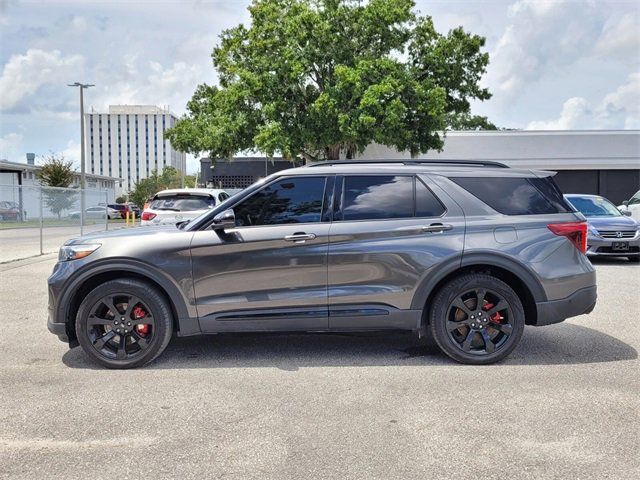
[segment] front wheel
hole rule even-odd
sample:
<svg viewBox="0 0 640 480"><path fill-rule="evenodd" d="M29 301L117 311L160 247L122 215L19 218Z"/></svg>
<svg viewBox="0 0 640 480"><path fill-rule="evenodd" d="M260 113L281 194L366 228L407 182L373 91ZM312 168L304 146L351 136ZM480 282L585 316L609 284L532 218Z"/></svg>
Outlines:
<svg viewBox="0 0 640 480"><path fill-rule="evenodd" d="M496 278L485 274L468 274L457 278L446 284L435 297L430 312L430 328L435 341L444 353L458 362L468 364L490 364L503 359L510 354L520 341L524 328L525 320L523 306L518 296L507 284Z"/></svg>
<svg viewBox="0 0 640 480"><path fill-rule="evenodd" d="M76 333L80 344L84 351L97 362L108 368L133 368L142 366L150 362L162 353L168 344L172 334L173 320L170 306L162 294L150 284L134 279L119 279L106 282L92 290L81 303L76 318Z"/></svg>

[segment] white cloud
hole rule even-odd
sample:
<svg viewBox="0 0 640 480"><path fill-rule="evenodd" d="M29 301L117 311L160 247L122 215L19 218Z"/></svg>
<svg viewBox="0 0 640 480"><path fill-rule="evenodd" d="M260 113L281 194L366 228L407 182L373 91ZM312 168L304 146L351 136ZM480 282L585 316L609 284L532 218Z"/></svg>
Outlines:
<svg viewBox="0 0 640 480"><path fill-rule="evenodd" d="M75 169L79 170L80 168L81 153L80 142L69 140L65 149L64 149L59 153L67 160L72 160Z"/></svg>
<svg viewBox="0 0 640 480"><path fill-rule="evenodd" d="M640 129L640 73L636 73L629 76L627 83L620 86L614 91L604 96L600 102L594 107L583 97L573 97L564 102L560 116L556 119L530 122L526 129L537 130L595 129Z"/></svg>
<svg viewBox="0 0 640 480"><path fill-rule="evenodd" d="M0 159L11 159L17 152L17 151L22 144L23 139L23 135L19 133L8 133L0 138Z"/></svg>
<svg viewBox="0 0 640 480"><path fill-rule="evenodd" d="M602 33L595 46L595 52L604 57L617 57L621 59L638 58L640 50L640 14L636 12L612 17L607 20L603 28Z"/></svg>
<svg viewBox="0 0 640 480"><path fill-rule="evenodd" d="M573 63L591 49L595 38L599 36L603 21L593 2L578 3L567 0L546 1L532 0L520 0L509 7L509 23L491 55L492 60L487 80L491 87L508 96L521 92L527 84L540 78L552 69L561 69Z"/></svg>
<svg viewBox="0 0 640 480"><path fill-rule="evenodd" d="M4 66L0 80L0 110L7 110L18 106L21 102L37 92L41 87L47 84L68 82L82 66L84 59L79 55L71 55L63 56L59 50L47 51L39 49L30 49L24 54L18 54L11 56L9 60Z"/></svg>

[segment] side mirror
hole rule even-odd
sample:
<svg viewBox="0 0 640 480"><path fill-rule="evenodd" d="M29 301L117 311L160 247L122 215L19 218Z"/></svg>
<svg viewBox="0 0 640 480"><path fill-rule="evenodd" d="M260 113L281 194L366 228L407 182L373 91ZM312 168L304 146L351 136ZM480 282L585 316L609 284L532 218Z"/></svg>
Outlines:
<svg viewBox="0 0 640 480"><path fill-rule="evenodd" d="M228 209L222 212L221 212L214 217L212 226L211 228L215 230L223 230L236 227L235 219L235 215L233 209Z"/></svg>
<svg viewBox="0 0 640 480"><path fill-rule="evenodd" d="M633 214L632 213L629 209L621 211L622 215L629 217Z"/></svg>

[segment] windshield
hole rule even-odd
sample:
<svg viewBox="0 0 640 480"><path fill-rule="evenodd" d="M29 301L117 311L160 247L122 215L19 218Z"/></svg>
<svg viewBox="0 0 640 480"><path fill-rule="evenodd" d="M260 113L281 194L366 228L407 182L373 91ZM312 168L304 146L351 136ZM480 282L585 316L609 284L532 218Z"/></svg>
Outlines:
<svg viewBox="0 0 640 480"><path fill-rule="evenodd" d="M188 195L179 195L164 196L154 199L150 205L150 209L157 210L182 211L188 211L207 210L215 206L215 200L211 197Z"/></svg>
<svg viewBox="0 0 640 480"><path fill-rule="evenodd" d="M569 197L568 200L580 212L587 217L591 217L598 216L602 217L607 216L620 216L621 212L609 201L601 197Z"/></svg>

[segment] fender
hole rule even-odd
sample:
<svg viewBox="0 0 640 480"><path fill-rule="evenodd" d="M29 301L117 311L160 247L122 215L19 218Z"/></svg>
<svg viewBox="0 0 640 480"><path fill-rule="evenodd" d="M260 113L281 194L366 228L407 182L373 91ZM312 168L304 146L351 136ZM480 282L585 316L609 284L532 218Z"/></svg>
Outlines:
<svg viewBox="0 0 640 480"><path fill-rule="evenodd" d="M152 265L138 260L130 259L112 259L108 258L89 263L88 268L78 270L69 280L64 289L65 293L58 303L58 318L68 318L68 311L73 296L84 282L93 277L100 274L110 272L126 273L127 272L134 273L147 278L158 284L168 294L170 303L174 306L177 317L176 320L180 336L195 335L201 333L197 316L195 305L186 303L184 293L174 279ZM190 277L187 288L192 288Z"/></svg>
<svg viewBox="0 0 640 480"><path fill-rule="evenodd" d="M547 296L542 286L535 273L528 267L508 256L502 253L495 251L484 251L480 251L466 252L463 254L450 259L442 263L425 277L417 289L412 301L411 309L423 309L427 299L439 282L452 273L461 268L477 265L485 265L498 267L508 271L517 276L527 287L531 293L535 302L543 302L547 301Z"/></svg>

